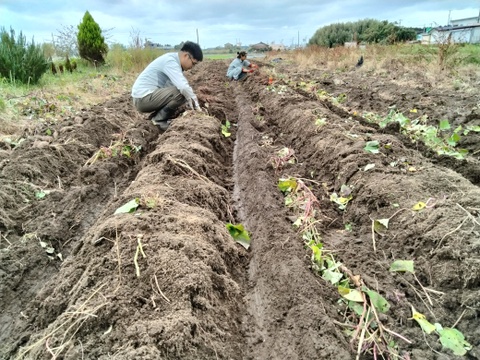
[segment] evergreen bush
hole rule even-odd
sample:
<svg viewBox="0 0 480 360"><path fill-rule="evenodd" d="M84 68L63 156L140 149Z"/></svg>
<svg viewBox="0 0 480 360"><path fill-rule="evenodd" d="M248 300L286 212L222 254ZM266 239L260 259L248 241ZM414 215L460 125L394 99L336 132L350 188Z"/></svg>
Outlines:
<svg viewBox="0 0 480 360"><path fill-rule="evenodd" d="M78 33L77 38L80 57L87 60L92 63L104 64L105 60L105 56L108 50L108 47L102 34L102 30L87 10L82 21L78 26Z"/></svg>
<svg viewBox="0 0 480 360"><path fill-rule="evenodd" d="M17 38L15 38L15 31L11 28L9 33L2 27L0 31L0 76L12 83L18 82L26 84L36 84L44 73L48 70L50 65L43 53L42 48L34 43L33 38L31 43L27 43L25 36L20 32Z"/></svg>

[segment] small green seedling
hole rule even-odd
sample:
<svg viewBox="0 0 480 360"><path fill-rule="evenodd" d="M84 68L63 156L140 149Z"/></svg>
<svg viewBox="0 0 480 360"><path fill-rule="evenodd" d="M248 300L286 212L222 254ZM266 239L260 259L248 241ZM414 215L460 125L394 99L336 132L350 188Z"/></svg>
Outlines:
<svg viewBox="0 0 480 360"><path fill-rule="evenodd" d="M468 351L472 349L472 345L466 341L464 336L461 332L454 328L443 328L441 324L438 323L432 324L426 319L425 315L418 312L412 307L412 319L415 320L426 334L431 334L432 332L436 332L443 347L447 348L452 350L453 354L457 356L461 356L465 355Z"/></svg>
<svg viewBox="0 0 480 360"><path fill-rule="evenodd" d="M375 140L373 141L371 141L367 142L364 148L365 151L370 153L375 154L379 153L379 142Z"/></svg>
<svg viewBox="0 0 480 360"><path fill-rule="evenodd" d="M345 210L349 201L353 199L353 197L351 193L352 190L350 186L344 184L341 187L339 194L335 193L335 192L330 195L330 200L335 203L338 204L339 209L341 210Z"/></svg>
<svg viewBox="0 0 480 360"><path fill-rule="evenodd" d="M138 198L136 198L132 200L118 208L114 213L114 214L127 213L131 213L135 212L138 207L140 203L140 199Z"/></svg>
<svg viewBox="0 0 480 360"><path fill-rule="evenodd" d="M245 230L243 225L239 224L235 225L227 222L226 227L233 239L241 245L246 249L248 250L250 246L250 237L249 233Z"/></svg>
<svg viewBox="0 0 480 360"><path fill-rule="evenodd" d="M226 137L230 137L231 135L230 131L229 130L231 126L231 123L227 120L224 122L226 123L221 125L221 131L225 138Z"/></svg>

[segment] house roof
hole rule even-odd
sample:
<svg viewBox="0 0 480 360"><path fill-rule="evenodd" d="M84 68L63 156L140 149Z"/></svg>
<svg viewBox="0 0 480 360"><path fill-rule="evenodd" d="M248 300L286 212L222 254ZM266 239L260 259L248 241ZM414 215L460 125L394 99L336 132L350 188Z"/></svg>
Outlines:
<svg viewBox="0 0 480 360"><path fill-rule="evenodd" d="M250 46L252 47L250 48L259 48L257 49L264 48L268 48L269 46L269 45L262 42L258 43Z"/></svg>
<svg viewBox="0 0 480 360"><path fill-rule="evenodd" d="M480 18L480 16L473 16L475 17L471 17L459 19L455 19L453 20L452 18L451 22L463 21L468 20L476 19Z"/></svg>
<svg viewBox="0 0 480 360"><path fill-rule="evenodd" d="M477 24L465 25L460 26L452 25L436 27L435 30L440 31L445 31L462 30L467 29L480 27L480 23Z"/></svg>

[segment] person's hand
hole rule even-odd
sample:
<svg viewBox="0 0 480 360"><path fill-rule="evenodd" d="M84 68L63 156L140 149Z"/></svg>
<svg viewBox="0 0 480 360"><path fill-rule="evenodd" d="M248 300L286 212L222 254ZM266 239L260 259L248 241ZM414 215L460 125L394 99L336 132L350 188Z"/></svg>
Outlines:
<svg viewBox="0 0 480 360"><path fill-rule="evenodd" d="M253 73L254 71L254 69L251 69L246 72Z"/></svg>
<svg viewBox="0 0 480 360"><path fill-rule="evenodd" d="M194 110L194 100L190 98L190 99L187 100L187 106L189 110Z"/></svg>
<svg viewBox="0 0 480 360"><path fill-rule="evenodd" d="M190 108L191 110L200 111L201 113L202 109L203 108L201 108L197 98L196 97L191 99L190 98L190 103L192 106Z"/></svg>

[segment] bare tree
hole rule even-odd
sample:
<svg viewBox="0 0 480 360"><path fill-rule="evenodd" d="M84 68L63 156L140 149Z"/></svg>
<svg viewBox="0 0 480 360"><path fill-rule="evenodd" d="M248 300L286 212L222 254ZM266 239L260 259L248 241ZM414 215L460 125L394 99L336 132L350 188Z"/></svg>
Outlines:
<svg viewBox="0 0 480 360"><path fill-rule="evenodd" d="M143 47L143 44L140 35L140 30L132 27L132 29L130 32L130 47L138 49Z"/></svg>
<svg viewBox="0 0 480 360"><path fill-rule="evenodd" d="M52 34L52 41L55 47L56 52L58 56L64 57L68 56L73 57L79 56L78 43L78 27L73 25L62 25L62 29L57 30L57 34ZM101 29L102 34L106 40L112 38L111 31L115 28L111 28L107 29Z"/></svg>
<svg viewBox="0 0 480 360"><path fill-rule="evenodd" d="M56 49L57 55L64 57L65 56L79 56L77 38L78 30L75 26L71 25L62 25L62 29L58 30L56 35L52 35L52 39Z"/></svg>

